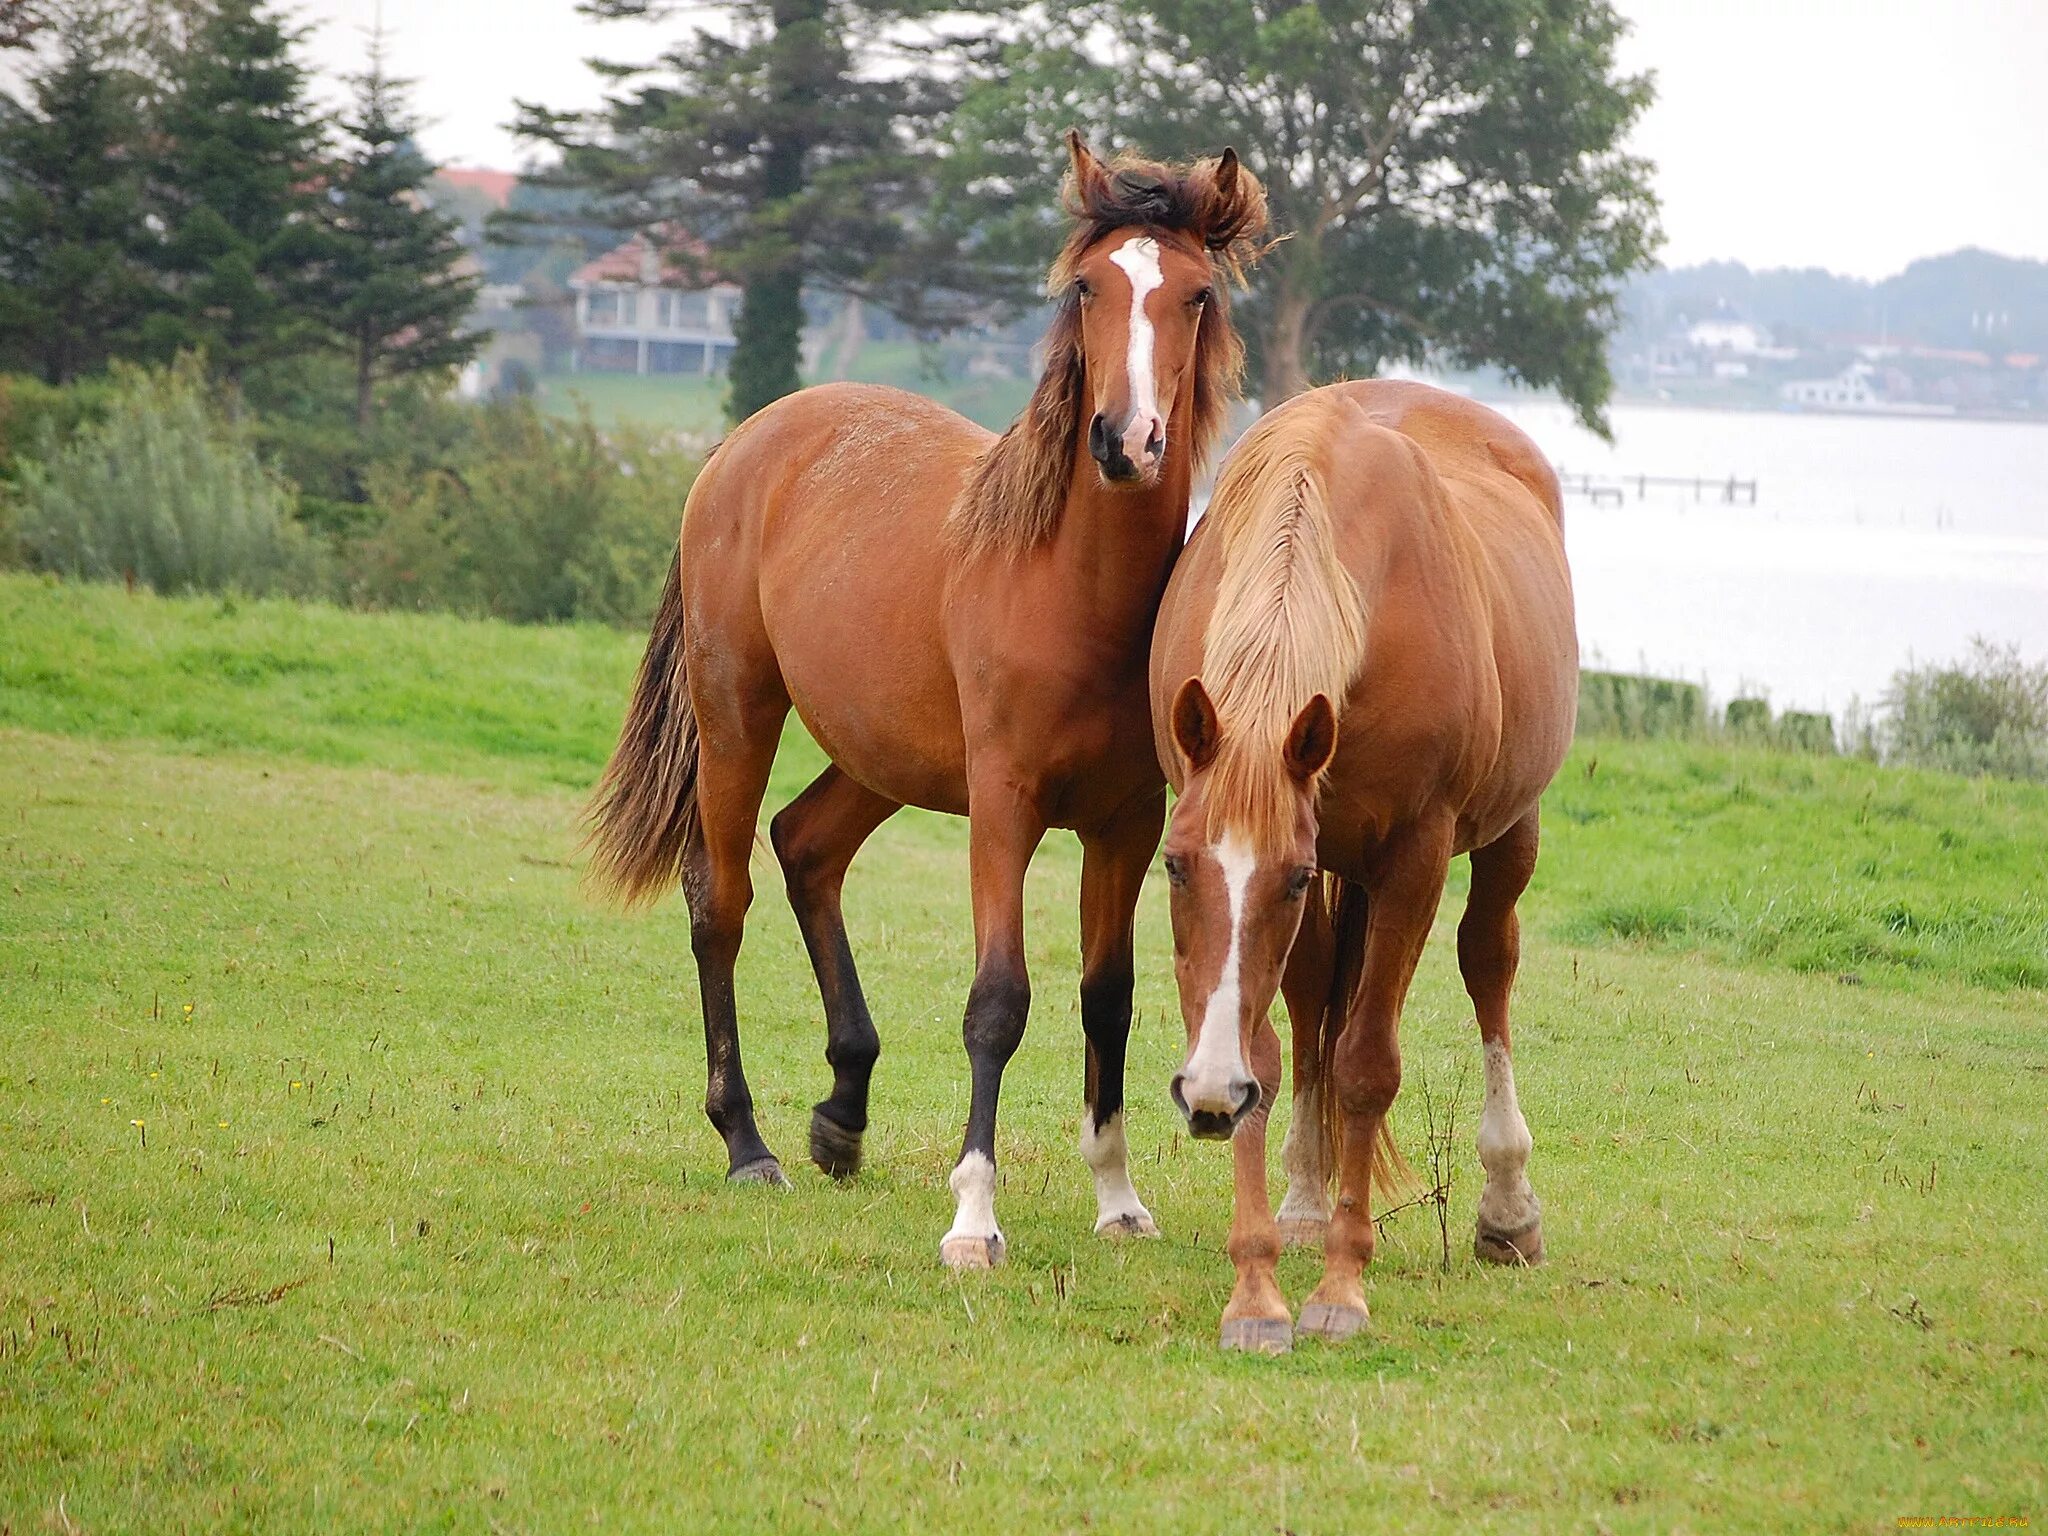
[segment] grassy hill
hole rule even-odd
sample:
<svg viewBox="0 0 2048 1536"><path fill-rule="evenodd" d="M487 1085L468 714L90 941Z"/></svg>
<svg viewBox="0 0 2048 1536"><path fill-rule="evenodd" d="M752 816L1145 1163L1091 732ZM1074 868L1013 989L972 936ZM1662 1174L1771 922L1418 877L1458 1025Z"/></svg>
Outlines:
<svg viewBox="0 0 2048 1536"><path fill-rule="evenodd" d="M798 1168L808 1107L827 1083L815 990L769 866L738 979L751 1076L795 1191L729 1190L702 1110L703 1058L681 904L628 920L590 906L576 889L575 812L606 750L640 644L632 635L141 596L0 577L0 1528L950 1529L973 1525L1071 1529L1891 1529L1898 1514L2026 1514L2048 1494L2048 1321L2039 1289L2048 791L1696 744L1581 742L1550 798L1518 1000L1518 1060L1552 1262L1530 1273L1483 1272L1464 1257L1476 1193L1477 1044L1443 931L1424 962L1406 1024L1402 1136L1426 1163L1420 1092L1454 1102L1448 1248L1426 1207L1387 1222L1366 1337L1269 1361L1220 1357L1213 1329L1229 1284L1227 1158L1181 1137L1163 1087L1182 1050L1160 888L1144 899L1131 1120L1135 1178L1168 1234L1159 1244L1099 1244L1073 1132L1080 1086L1072 842L1050 842L1029 890L1035 1019L1005 1091L1001 1207L1011 1264L963 1281L935 1264L966 1087L958 1024L970 966L962 824L908 815L878 835L849 882L848 917L883 1037L868 1171L846 1188ZM793 729L770 796L785 800L816 766ZM1282 1279L1298 1300L1317 1266L1293 1254Z"/></svg>

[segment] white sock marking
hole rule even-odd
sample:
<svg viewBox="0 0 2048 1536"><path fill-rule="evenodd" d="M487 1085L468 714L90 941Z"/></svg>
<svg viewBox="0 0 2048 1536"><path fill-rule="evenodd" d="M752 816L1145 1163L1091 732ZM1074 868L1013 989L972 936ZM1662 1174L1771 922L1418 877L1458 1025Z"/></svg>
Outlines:
<svg viewBox="0 0 2048 1536"><path fill-rule="evenodd" d="M1478 1152L1488 1177L1478 1205L1481 1224L1499 1231L1516 1232L1541 1211L1524 1173L1534 1143L1518 1104L1511 1059L1507 1048L1499 1041L1486 1041L1483 1046L1485 1097L1478 1137Z"/></svg>
<svg viewBox="0 0 2048 1536"><path fill-rule="evenodd" d="M1230 941L1217 984L1207 1001L1195 1048L1183 1071L1183 1094L1191 1106L1214 1107L1228 1097L1228 1085L1250 1076L1243 1065L1240 1035L1241 988L1240 981L1242 924L1247 888L1256 863L1252 853L1233 836L1227 836L1211 849L1224 875L1229 909Z"/></svg>
<svg viewBox="0 0 2048 1536"><path fill-rule="evenodd" d="M1163 284L1159 245L1153 237L1145 236L1128 241L1109 257L1128 277L1132 290L1127 365L1133 424L1144 423L1149 436L1149 423L1155 419L1161 420L1153 364L1155 339L1153 326L1145 308L1148 295ZM1126 452L1135 460L1137 455L1126 441Z"/></svg>
<svg viewBox="0 0 2048 1536"><path fill-rule="evenodd" d="M980 1152L968 1152L960 1161L949 1178L949 1185L956 1197L956 1218L945 1238L999 1238L1001 1234L994 1215L995 1168L991 1159Z"/></svg>
<svg viewBox="0 0 2048 1536"><path fill-rule="evenodd" d="M1288 1180L1286 1193L1276 1219L1322 1221L1329 1217L1326 1171L1323 1167L1320 1086L1301 1087L1302 1063L1294 1063L1297 1085L1292 1098L1292 1115L1281 1153Z"/></svg>
<svg viewBox="0 0 2048 1536"><path fill-rule="evenodd" d="M1095 1128L1093 1110L1084 1110L1080 1131L1080 1151L1093 1173L1098 1201L1097 1231L1129 1218L1145 1228L1154 1225L1151 1215L1139 1198L1130 1179L1123 1113L1119 1110L1099 1131Z"/></svg>

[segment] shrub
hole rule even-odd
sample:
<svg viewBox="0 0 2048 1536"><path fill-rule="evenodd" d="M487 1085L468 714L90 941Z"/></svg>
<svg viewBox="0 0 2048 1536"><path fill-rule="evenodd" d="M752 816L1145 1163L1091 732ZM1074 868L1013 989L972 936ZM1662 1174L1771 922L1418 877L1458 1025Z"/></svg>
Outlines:
<svg viewBox="0 0 2048 1536"><path fill-rule="evenodd" d="M1790 750L1821 755L1834 755L1838 749L1833 717L1827 713L1788 711L1777 722L1776 737L1778 744Z"/></svg>
<svg viewBox="0 0 2048 1536"><path fill-rule="evenodd" d="M571 422L550 419L527 401L506 401L479 409L473 434L449 465L422 473L404 464L376 466L370 474L370 498L377 518L374 531L352 544L347 560L351 596L367 605L447 609L526 622L586 619L637 625L650 614L674 549L683 506L698 460L641 435L607 440L587 417Z"/></svg>
<svg viewBox="0 0 2048 1536"><path fill-rule="evenodd" d="M45 422L36 458L21 462L17 538L29 563L67 575L92 579L134 578L166 594L191 591L308 592L319 584L318 549L292 516L292 490L257 458L245 427L221 413L195 360L183 357L168 371L116 368L102 418L84 423L60 446L54 422Z"/></svg>
<svg viewBox="0 0 2048 1536"><path fill-rule="evenodd" d="M1904 669L1896 673L1881 705L1874 735L1883 760L1953 771L2048 780L2048 664L2025 662L2014 645L2001 648L1980 637L1972 641L1968 656L1956 663Z"/></svg>
<svg viewBox="0 0 2048 1536"><path fill-rule="evenodd" d="M1707 722L1704 692L1695 684L1646 676L1596 671L1581 672L1577 734L1642 738L1673 736L1690 737L1704 733Z"/></svg>
<svg viewBox="0 0 2048 1536"><path fill-rule="evenodd" d="M1748 739L1763 739L1769 735L1771 724L1771 711L1767 699L1747 697L1730 700L1725 711L1725 722L1729 734Z"/></svg>

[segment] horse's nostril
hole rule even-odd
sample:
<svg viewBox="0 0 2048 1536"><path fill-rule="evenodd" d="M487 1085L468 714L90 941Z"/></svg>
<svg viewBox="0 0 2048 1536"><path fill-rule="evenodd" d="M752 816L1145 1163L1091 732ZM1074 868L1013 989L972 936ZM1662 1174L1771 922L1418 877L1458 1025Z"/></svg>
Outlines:
<svg viewBox="0 0 2048 1536"><path fill-rule="evenodd" d="M1240 1099L1239 1105L1233 1116L1233 1122L1240 1122L1257 1109L1261 1099L1261 1090L1259 1084L1255 1080L1245 1083Z"/></svg>
<svg viewBox="0 0 2048 1536"><path fill-rule="evenodd" d="M1114 449L1115 444L1103 415L1097 412L1091 420L1088 441L1089 451L1092 457L1100 463L1106 463Z"/></svg>
<svg viewBox="0 0 2048 1536"><path fill-rule="evenodd" d="M1189 1113L1184 1091L1184 1074L1176 1073L1170 1081L1169 1089L1170 1097L1185 1118Z"/></svg>
<svg viewBox="0 0 2048 1536"><path fill-rule="evenodd" d="M1154 427L1146 440L1145 450L1148 455L1155 458L1163 455L1165 441L1163 424Z"/></svg>

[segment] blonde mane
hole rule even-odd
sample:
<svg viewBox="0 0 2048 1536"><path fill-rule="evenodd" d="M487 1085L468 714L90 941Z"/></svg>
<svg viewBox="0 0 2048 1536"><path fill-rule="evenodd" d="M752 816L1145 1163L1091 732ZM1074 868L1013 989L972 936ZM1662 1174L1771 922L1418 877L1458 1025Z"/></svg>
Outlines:
<svg viewBox="0 0 2048 1536"><path fill-rule="evenodd" d="M1228 175L1220 158L1178 167L1121 155L1086 181L1070 173L1062 191L1073 226L1047 277L1059 305L1044 344L1045 368L1023 415L978 459L948 516L949 528L964 550L1018 554L1049 538L1057 528L1074 469L1084 413L1085 367L1075 272L1082 254L1118 229L1141 227L1192 236L1218 268L1219 282L1197 329L1192 422L1170 428L1177 440L1185 430L1198 474L1206 461L1243 371L1243 347L1229 319L1229 287L1259 255L1267 220L1266 196L1256 177L1231 160Z"/></svg>
<svg viewBox="0 0 2048 1536"><path fill-rule="evenodd" d="M1265 418L1246 434L1223 469L1204 520L1221 548L1221 572L1204 642L1202 678L1220 719L1221 744L1211 769L1206 810L1211 837L1237 831L1262 849L1276 846L1293 833L1294 793L1282 756L1288 730L1304 705L1320 692L1340 714L1365 656L1367 613L1357 584L1339 558L1326 477L1332 439L1349 407L1339 400L1318 398Z"/></svg>

